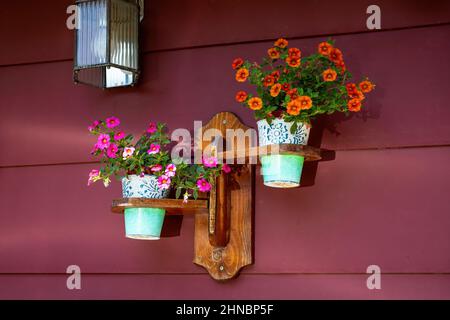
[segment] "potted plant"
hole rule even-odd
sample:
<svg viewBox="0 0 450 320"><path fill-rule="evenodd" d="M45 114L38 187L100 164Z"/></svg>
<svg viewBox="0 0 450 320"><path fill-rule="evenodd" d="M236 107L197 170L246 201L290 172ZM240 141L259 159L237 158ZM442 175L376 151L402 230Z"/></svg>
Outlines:
<svg viewBox="0 0 450 320"><path fill-rule="evenodd" d="M97 137L92 154L101 158L101 168L92 170L89 175L88 185L100 180L104 183L105 187L109 186L112 175L122 181L122 194L124 198L148 198L159 199L168 197L171 189L175 189L176 197L179 198L184 190L184 202L187 202L190 196L197 198L199 192L208 192L222 169L226 171L228 167L217 163L217 159L213 157L203 159L203 164L187 164L179 158L172 159L167 148L170 141L166 132L166 125L159 123L151 123L135 144L133 135L127 134L118 129L121 121L115 117L110 117L103 121L95 121L89 128L90 133ZM159 208L125 208L124 213L126 237L135 239L158 240L160 236L166 210Z"/></svg>
<svg viewBox="0 0 450 320"><path fill-rule="evenodd" d="M357 112L361 110L365 94L371 91L376 86L366 78L358 84L349 82L351 75L346 68L341 50L335 47L332 40L318 44L318 52L302 58L300 49L293 47L289 49L287 40L280 37L268 51L266 56L261 63L252 62L238 58L234 59L232 66L235 71L235 80L242 83L247 81L256 88L255 94L240 90L235 97L236 101L253 110L257 121L259 141L260 146L272 144L292 144L307 145L311 126L311 119L323 114L331 114L335 112ZM296 155L267 155L261 157L264 184L271 187L279 187L286 188L299 186L304 157Z"/></svg>

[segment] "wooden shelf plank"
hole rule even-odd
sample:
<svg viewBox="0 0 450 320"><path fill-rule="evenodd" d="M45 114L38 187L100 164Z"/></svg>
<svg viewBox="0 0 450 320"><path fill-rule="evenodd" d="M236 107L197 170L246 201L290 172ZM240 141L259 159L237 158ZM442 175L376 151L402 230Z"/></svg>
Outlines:
<svg viewBox="0 0 450 320"><path fill-rule="evenodd" d="M184 204L182 199L160 199L138 198L122 198L113 200L111 211L114 213L123 213L124 209L129 208L160 208L165 209L167 215L201 214L208 214L208 200L190 200Z"/></svg>
<svg viewBox="0 0 450 320"><path fill-rule="evenodd" d="M286 154L299 155L305 157L305 161L318 161L322 159L321 154L321 149L315 147L293 144L278 144L280 145L273 144L275 145L260 146L247 148L244 150L227 151L218 154L218 158L227 159L234 159L239 163L243 162L248 163L249 159L253 156L259 164L259 155L275 155L280 154L284 155Z"/></svg>

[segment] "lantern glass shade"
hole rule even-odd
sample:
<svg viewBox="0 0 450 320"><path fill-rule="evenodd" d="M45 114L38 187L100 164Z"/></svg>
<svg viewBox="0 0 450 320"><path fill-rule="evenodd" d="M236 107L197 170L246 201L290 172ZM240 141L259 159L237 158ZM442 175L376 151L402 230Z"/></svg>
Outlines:
<svg viewBox="0 0 450 320"><path fill-rule="evenodd" d="M103 88L110 88L134 85L137 81L139 73L138 65L139 15L139 7L135 0L78 0L77 5L77 24L75 44L74 79L75 83L83 83Z"/></svg>

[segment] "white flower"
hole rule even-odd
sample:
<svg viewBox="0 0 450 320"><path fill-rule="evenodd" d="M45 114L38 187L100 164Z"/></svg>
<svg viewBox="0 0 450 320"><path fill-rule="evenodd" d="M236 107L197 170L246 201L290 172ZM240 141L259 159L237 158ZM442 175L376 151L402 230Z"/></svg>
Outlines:
<svg viewBox="0 0 450 320"><path fill-rule="evenodd" d="M123 153L123 160L127 160L126 159L132 156L135 150L135 148L133 147L125 147Z"/></svg>
<svg viewBox="0 0 450 320"><path fill-rule="evenodd" d="M107 187L108 187L111 181L109 177L107 177L103 179L104 186Z"/></svg>
<svg viewBox="0 0 450 320"><path fill-rule="evenodd" d="M189 196L188 192L187 191L184 195L183 203L187 203L188 202Z"/></svg>

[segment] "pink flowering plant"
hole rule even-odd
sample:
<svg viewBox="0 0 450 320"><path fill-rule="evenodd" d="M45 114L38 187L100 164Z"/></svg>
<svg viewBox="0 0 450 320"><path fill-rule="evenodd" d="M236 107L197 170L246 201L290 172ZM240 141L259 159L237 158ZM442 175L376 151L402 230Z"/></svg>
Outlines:
<svg viewBox="0 0 450 320"><path fill-rule="evenodd" d="M181 173L174 176L173 181L176 188L176 198L179 198L182 192L185 191L184 196L185 202L192 195L196 200L199 192L205 193L210 191L216 179L223 170L226 173L231 173L231 168L226 164L219 164L216 157L203 158L203 162L201 165L195 164L187 164L183 162L178 165L179 170Z"/></svg>
<svg viewBox="0 0 450 320"><path fill-rule="evenodd" d="M89 174L88 185L101 180L106 187L110 184L112 175L118 179L133 174L143 176L147 174L158 177L158 187L162 189L176 189L176 198L179 198L184 190L184 200L187 201L190 196L197 198L199 192L209 192L216 178L222 170L228 173L232 169L227 165L218 163L217 158L213 157L205 158L202 164L188 164L179 159L171 159L168 147L170 140L166 132L166 125L161 123L150 123L147 129L139 138L136 143L133 135L124 133L120 128L120 120L115 117L110 117L105 120L94 121L88 129L97 139L91 154L101 158L101 168L92 170Z"/></svg>

